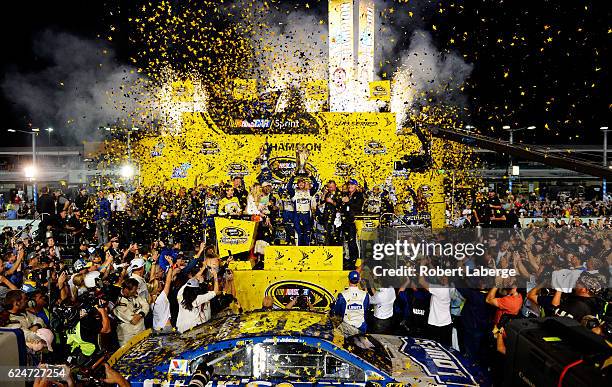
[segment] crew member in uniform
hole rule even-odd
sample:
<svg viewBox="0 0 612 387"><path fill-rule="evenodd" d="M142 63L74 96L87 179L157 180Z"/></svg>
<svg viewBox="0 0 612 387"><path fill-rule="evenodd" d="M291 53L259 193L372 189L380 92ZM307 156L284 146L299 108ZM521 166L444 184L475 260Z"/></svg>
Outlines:
<svg viewBox="0 0 612 387"><path fill-rule="evenodd" d="M295 210L294 219L294 224L295 230L298 236L298 246L308 246L310 243L310 235L312 227L312 204L315 193L317 192L319 187L318 183L314 177L310 175L311 185L310 190L306 186L306 182L305 178L298 178L297 189L294 188L294 182L295 176L292 176L287 183L287 191L293 202Z"/></svg>
<svg viewBox="0 0 612 387"><path fill-rule="evenodd" d="M342 318L342 323L338 326L346 337L361 333L365 333L367 329L366 318L366 312L368 311L370 302L368 293L366 291L359 289L360 276L358 272L354 270L348 274L349 283L349 287L342 292L338 294L337 300L334 309L333 314Z"/></svg>
<svg viewBox="0 0 612 387"><path fill-rule="evenodd" d="M323 208L321 218L321 222L325 230L325 245L332 246L340 245L340 227L341 223L340 214L337 210L341 200L341 195L334 180L330 180L327 185L323 193Z"/></svg>

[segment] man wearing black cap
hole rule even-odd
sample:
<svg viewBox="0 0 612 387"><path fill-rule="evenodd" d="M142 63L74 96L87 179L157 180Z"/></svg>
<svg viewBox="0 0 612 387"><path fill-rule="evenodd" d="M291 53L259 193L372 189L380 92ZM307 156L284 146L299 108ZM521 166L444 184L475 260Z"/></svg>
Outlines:
<svg viewBox="0 0 612 387"><path fill-rule="evenodd" d="M348 265L349 269L355 268L355 263L359 256L359 253L357 243L357 231L355 223L355 215L361 214L362 212L364 201L364 197L362 192L358 190L358 182L354 179L350 179L348 182L348 193L343 195L342 200L342 204L340 209L342 216L342 232L344 239L348 245L349 260Z"/></svg>
<svg viewBox="0 0 612 387"><path fill-rule="evenodd" d="M295 176L291 176L287 184L287 191L293 202L295 211L294 216L294 224L295 230L298 236L298 246L308 246L310 243L310 235L312 227L312 205L315 193L318 191L319 185L315 178L311 174L310 178L311 182L310 190L306 186L306 179L302 177L298 178L297 189L295 189L294 184Z"/></svg>

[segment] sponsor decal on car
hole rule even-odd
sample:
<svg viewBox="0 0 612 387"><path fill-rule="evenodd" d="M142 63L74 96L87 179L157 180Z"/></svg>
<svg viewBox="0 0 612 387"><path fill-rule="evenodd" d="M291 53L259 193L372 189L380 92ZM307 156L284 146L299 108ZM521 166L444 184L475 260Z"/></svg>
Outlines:
<svg viewBox="0 0 612 387"><path fill-rule="evenodd" d="M269 286L265 291L265 295L270 297L274 300L274 304L278 307L283 308L295 297L305 297L315 310L324 311L329 309L334 300L334 298L330 292L318 285L303 281L291 280L277 282Z"/></svg>
<svg viewBox="0 0 612 387"><path fill-rule="evenodd" d="M168 373L172 375L188 375L189 373L189 364L188 360L184 359L172 359L170 362Z"/></svg>

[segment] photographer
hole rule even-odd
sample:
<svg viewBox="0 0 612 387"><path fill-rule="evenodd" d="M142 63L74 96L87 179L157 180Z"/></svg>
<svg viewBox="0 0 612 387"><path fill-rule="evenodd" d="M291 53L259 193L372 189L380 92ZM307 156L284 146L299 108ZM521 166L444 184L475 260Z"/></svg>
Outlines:
<svg viewBox="0 0 612 387"><path fill-rule="evenodd" d="M600 307L597 295L601 292L603 285L598 277L594 275L585 272L580 276L576 282L572 293L566 296L562 300L562 292L557 292L553 298L551 303L554 308L554 314L558 316L572 318L579 322L587 315L597 315L600 309Z"/></svg>
<svg viewBox="0 0 612 387"><path fill-rule="evenodd" d="M117 327L117 337L121 346L125 345L131 338L145 330L144 318L149 311L149 305L147 300L138 295L139 283L135 278L129 278L124 281L121 291L121 294L113 311L113 313L119 321Z"/></svg>
<svg viewBox="0 0 612 387"><path fill-rule="evenodd" d="M45 328L46 326L43 320L26 310L28 300L26 294L20 290L12 290L7 293L4 303L4 307L9 313L8 323L6 325L7 328L19 328L23 331L26 338L31 337L40 328Z"/></svg>
<svg viewBox="0 0 612 387"><path fill-rule="evenodd" d="M111 333L111 323L106 306L98 304L97 300L89 300L97 303L94 305L81 305L81 315L83 315L73 327L66 330L66 344L69 348L69 361L73 364L79 364L83 365L96 360L91 356L97 353L101 353L100 339L100 335ZM66 322L70 325L70 320Z"/></svg>

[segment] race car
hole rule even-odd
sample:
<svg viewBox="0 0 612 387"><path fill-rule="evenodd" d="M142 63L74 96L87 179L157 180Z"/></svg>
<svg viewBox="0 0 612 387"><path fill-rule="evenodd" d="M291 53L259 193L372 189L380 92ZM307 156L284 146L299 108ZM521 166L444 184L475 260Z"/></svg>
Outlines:
<svg viewBox="0 0 612 387"><path fill-rule="evenodd" d="M344 337L327 314L314 312L278 310L274 311L256 311L217 319L201 325L181 334L144 332L116 352L108 362L134 386L263 386L282 385L288 387L335 385L380 387L421 386L485 386L490 384L486 376L474 365L470 364L457 353L432 340L384 335L368 334Z"/></svg>

